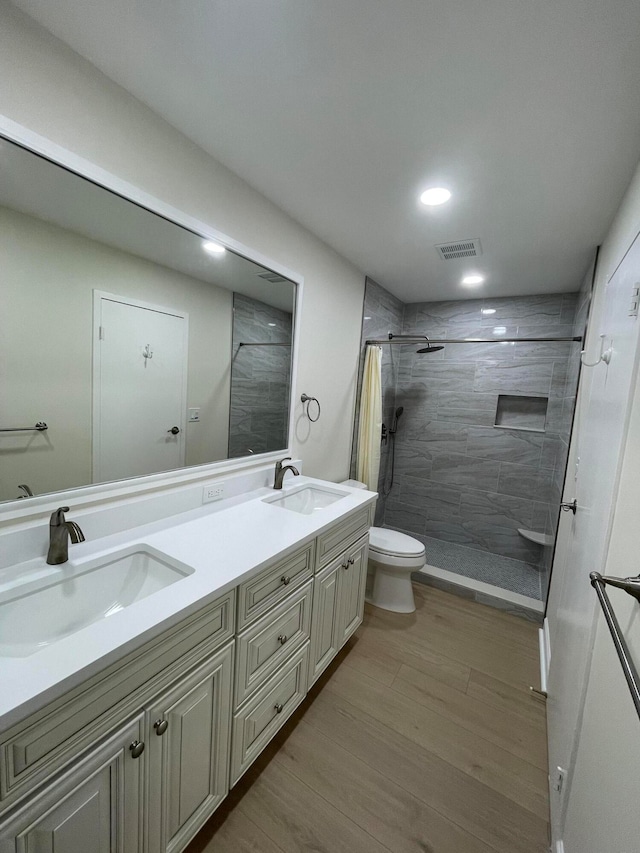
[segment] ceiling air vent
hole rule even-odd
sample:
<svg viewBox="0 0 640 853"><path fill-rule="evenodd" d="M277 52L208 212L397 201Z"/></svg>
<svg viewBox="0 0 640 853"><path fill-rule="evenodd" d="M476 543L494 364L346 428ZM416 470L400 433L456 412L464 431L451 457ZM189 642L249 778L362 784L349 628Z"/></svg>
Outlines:
<svg viewBox="0 0 640 853"><path fill-rule="evenodd" d="M436 249L442 260L450 260L480 256L482 253L481 244L478 238L464 240L436 245Z"/></svg>
<svg viewBox="0 0 640 853"><path fill-rule="evenodd" d="M278 274L271 272L265 272L257 274L259 278L260 278L273 284L280 283L284 283L289 280L283 277Z"/></svg>

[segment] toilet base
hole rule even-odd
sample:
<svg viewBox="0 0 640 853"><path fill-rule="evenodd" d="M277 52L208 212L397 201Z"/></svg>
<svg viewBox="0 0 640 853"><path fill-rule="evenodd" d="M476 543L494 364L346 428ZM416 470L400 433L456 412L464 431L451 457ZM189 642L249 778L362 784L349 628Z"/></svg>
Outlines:
<svg viewBox="0 0 640 853"><path fill-rule="evenodd" d="M369 602L375 606L392 612L403 613L412 613L416 610L413 590L411 582L411 574L415 569L404 570L396 568L389 570L377 563L375 567L375 575L372 594Z"/></svg>

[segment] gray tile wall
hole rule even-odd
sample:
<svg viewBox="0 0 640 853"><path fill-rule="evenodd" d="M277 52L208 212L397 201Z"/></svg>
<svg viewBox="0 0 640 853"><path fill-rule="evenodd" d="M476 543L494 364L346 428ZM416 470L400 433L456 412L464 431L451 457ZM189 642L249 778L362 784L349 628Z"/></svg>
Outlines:
<svg viewBox="0 0 640 853"><path fill-rule="evenodd" d="M360 405L360 396L365 353L367 339L385 339L390 331L398 333L402 326L405 304L368 277L366 282L361 340L361 349L358 376L357 401L355 414L350 476L356 478L356 452ZM388 427L391 423L396 406L395 397L399 358L398 347L384 346L382 350L382 367L383 421ZM385 493L390 477L390 461L391 441L381 447L381 463L378 487L379 497L376 508L375 525L383 524L386 498Z"/></svg>
<svg viewBox="0 0 640 853"><path fill-rule="evenodd" d="M288 420L291 365L291 346L276 347L264 346L239 347L240 342L261 343L292 343L292 315L261 302L234 292L229 441L229 458L286 448Z"/></svg>
<svg viewBox="0 0 640 853"><path fill-rule="evenodd" d="M568 343L449 344L437 354L416 355L416 346L402 346L395 404L405 406L405 415L398 434L397 485L386 504L385 522L429 536L544 566L543 548L519 536L517 527L547 531L551 504L559 505L557 482L564 470L562 435L566 431L570 399L566 393L568 358L580 345ZM403 333L427 334L431 337L528 337L573 335L576 294L553 295L409 304L404 308ZM494 427L499 394L549 398L545 432L537 432ZM429 503L414 500L416 483L437 497ZM447 503L436 501L440 489L447 488Z"/></svg>
<svg viewBox="0 0 640 853"><path fill-rule="evenodd" d="M555 534L578 376L580 345L576 343L523 343L449 344L435 354L416 355L417 345L383 347L385 418L388 423L396 406L405 407L396 439L395 483L390 495L379 502L377 523L531 563L542 569L548 568L552 551L527 541L516 532L518 527ZM402 303L374 282L367 280L362 338L383 337L390 331L439 337L563 337L583 333L586 311L582 293L407 304ZM499 394L549 398L544 433L494 427ZM389 446L383 456L381 486L389 456Z"/></svg>

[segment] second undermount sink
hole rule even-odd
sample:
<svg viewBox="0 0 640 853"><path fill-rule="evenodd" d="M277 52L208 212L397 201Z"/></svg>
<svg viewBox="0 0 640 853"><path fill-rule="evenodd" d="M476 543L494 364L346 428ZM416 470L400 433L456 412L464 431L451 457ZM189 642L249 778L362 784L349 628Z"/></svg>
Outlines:
<svg viewBox="0 0 640 853"><path fill-rule="evenodd" d="M271 496L263 500L275 506L302 514L310 515L326 507L347 496L344 492L335 491L327 488L315 486L303 486L296 489L287 490L276 496Z"/></svg>
<svg viewBox="0 0 640 853"><path fill-rule="evenodd" d="M164 555L144 545L138 545L125 550L78 564L69 563L53 567L45 564L34 566L15 582L4 586L0 594L0 657L26 657L92 624L110 616L193 573L192 569L171 561Z"/></svg>

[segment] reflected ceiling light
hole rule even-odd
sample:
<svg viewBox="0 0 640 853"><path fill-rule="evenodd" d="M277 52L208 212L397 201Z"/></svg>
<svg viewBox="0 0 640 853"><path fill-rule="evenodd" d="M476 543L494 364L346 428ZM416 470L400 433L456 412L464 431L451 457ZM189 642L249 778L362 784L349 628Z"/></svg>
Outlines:
<svg viewBox="0 0 640 853"><path fill-rule="evenodd" d="M497 326L493 328L493 334L497 336L503 335L506 334L507 330L505 326Z"/></svg>
<svg viewBox="0 0 640 853"><path fill-rule="evenodd" d="M482 275L474 274L464 276L461 283L466 286L476 286L481 284L484 282L484 278Z"/></svg>
<svg viewBox="0 0 640 853"><path fill-rule="evenodd" d="M485 308L480 310L483 315L492 315L496 313L496 309L490 308Z"/></svg>
<svg viewBox="0 0 640 853"><path fill-rule="evenodd" d="M268 323L268 326L272 327L276 327L276 323Z"/></svg>
<svg viewBox="0 0 640 853"><path fill-rule="evenodd" d="M442 204L448 201L451 197L451 193L448 189L441 187L433 187L435 188L430 188L423 192L420 197L420 201L424 204L430 206L434 206Z"/></svg>
<svg viewBox="0 0 640 853"><path fill-rule="evenodd" d="M202 244L202 248L209 254L214 255L223 255L226 251L225 247L220 244L213 241L206 241Z"/></svg>

